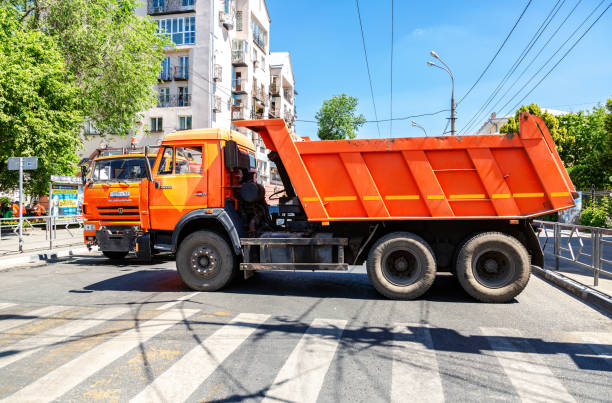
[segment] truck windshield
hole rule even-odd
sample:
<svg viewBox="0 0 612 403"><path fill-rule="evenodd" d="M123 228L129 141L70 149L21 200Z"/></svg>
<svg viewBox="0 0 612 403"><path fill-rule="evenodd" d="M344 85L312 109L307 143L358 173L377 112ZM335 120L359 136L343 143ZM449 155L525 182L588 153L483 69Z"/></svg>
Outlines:
<svg viewBox="0 0 612 403"><path fill-rule="evenodd" d="M144 157L127 157L123 158L116 158L99 160L95 161L92 171L92 178L94 182L115 181L139 181L146 177L146 169ZM150 164L153 165L156 157L149 157Z"/></svg>

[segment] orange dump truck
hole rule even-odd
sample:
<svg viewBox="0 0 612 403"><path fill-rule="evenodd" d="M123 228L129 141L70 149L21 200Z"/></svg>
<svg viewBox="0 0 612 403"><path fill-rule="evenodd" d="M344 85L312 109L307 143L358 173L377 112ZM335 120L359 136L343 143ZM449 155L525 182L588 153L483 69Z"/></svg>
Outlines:
<svg viewBox="0 0 612 403"><path fill-rule="evenodd" d="M294 142L281 119L236 122L260 134L270 152L269 157L276 164L284 186L277 213L270 216L263 187L256 182L253 144L242 134L222 129L191 130L168 135L164 140L154 165L148 166L147 177L140 185L140 219L145 233L137 244L146 250L160 248L175 251L178 273L186 285L197 290L213 291L225 287L237 272L251 273L255 270L346 270L349 264L366 264L368 274L375 288L388 298L411 299L420 296L431 286L438 271L452 271L469 294L482 301L499 302L511 300L523 290L530 276L530 264L543 265L543 255L531 224L531 218L574 206L574 189L544 122L538 117L522 114L518 134L443 137Z"/></svg>
<svg viewBox="0 0 612 403"><path fill-rule="evenodd" d="M84 219L84 240L87 246L97 245L104 255L111 259L120 259L136 249L136 239L142 233L139 214L139 183L146 175L145 155L142 150L112 149L100 149L92 154L90 167L83 165L84 189L83 213ZM150 160L154 161L155 156L149 155Z"/></svg>

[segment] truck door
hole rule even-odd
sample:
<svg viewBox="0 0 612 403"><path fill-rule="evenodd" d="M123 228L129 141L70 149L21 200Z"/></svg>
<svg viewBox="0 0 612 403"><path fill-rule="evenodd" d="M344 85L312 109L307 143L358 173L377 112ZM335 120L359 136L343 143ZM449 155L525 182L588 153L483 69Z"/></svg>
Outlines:
<svg viewBox="0 0 612 403"><path fill-rule="evenodd" d="M207 178L206 171L203 167L203 146L165 146L162 151L162 155L154 169L154 178L159 186L152 183L149 186L149 204L151 228L158 230L173 230L180 219L189 212L198 209L207 207Z"/></svg>

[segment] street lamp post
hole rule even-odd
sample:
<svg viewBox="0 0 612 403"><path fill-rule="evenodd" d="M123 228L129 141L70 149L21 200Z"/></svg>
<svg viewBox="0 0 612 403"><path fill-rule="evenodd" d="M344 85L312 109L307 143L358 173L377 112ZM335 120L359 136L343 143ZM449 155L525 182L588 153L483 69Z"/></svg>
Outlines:
<svg viewBox="0 0 612 403"><path fill-rule="evenodd" d="M417 127L421 129L424 133L427 138L427 133L425 129L419 124L415 121L414 120L410 123L412 123L412 127Z"/></svg>
<svg viewBox="0 0 612 403"><path fill-rule="evenodd" d="M451 134L454 135L456 134L456 106L454 94L454 77L448 65L433 51L431 51L430 55L438 60L442 63L444 67L438 65L430 61L426 62L430 66L440 68L448 73L451 79L452 84L451 105Z"/></svg>

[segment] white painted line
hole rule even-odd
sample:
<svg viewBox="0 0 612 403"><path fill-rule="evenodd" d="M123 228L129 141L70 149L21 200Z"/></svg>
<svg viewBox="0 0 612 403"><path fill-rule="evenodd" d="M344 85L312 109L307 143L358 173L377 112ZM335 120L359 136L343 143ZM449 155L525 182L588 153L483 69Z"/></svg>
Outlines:
<svg viewBox="0 0 612 403"><path fill-rule="evenodd" d="M551 401L562 402L574 402L574 399L559 380L551 371L535 350L532 345L527 342L519 331L514 329L490 328L481 328L482 333L487 339L492 348L494 353L514 387L516 392L522 401L529 402L547 402Z"/></svg>
<svg viewBox="0 0 612 403"><path fill-rule="evenodd" d="M0 303L0 310L2 310L16 305L17 304L11 303Z"/></svg>
<svg viewBox="0 0 612 403"><path fill-rule="evenodd" d="M48 318L48 317L69 308L65 306L48 306L46 307L24 313L13 315L18 317L14 319L10 319L4 320L0 322L0 332L5 331L18 326L37 320Z"/></svg>
<svg viewBox="0 0 612 403"><path fill-rule="evenodd" d="M153 402L184 402L219 366L224 360L244 342L270 315L242 313L218 330L197 346L191 350L132 399L131 403L140 402L146 403Z"/></svg>
<svg viewBox="0 0 612 403"><path fill-rule="evenodd" d="M195 314L198 310L170 310L141 324L135 329L128 330L80 355L76 358L35 381L2 401L7 402L49 402L54 401L91 376L141 344L177 324L185 318Z"/></svg>
<svg viewBox="0 0 612 403"><path fill-rule="evenodd" d="M194 292L196 293L189 294L176 299L175 301L171 301L157 308L157 310L163 310L168 309L181 302L191 298L199 294L199 292Z"/></svg>
<svg viewBox="0 0 612 403"><path fill-rule="evenodd" d="M281 369L262 402L269 403L276 403L284 401L316 402L325 377L336 352L341 335L347 322L347 320L315 319L309 328L298 343Z"/></svg>
<svg viewBox="0 0 612 403"><path fill-rule="evenodd" d="M398 402L417 401L422 402L444 402L444 396L437 359L430 331L426 326L418 324L398 324L393 329L394 337L392 351L393 356L391 386L391 402Z"/></svg>
<svg viewBox="0 0 612 403"><path fill-rule="evenodd" d="M573 336L574 335L580 338L580 340L587 344L590 349L595 352L598 357L604 359L611 360L610 362L612 363L612 333L596 332L573 332Z"/></svg>
<svg viewBox="0 0 612 403"><path fill-rule="evenodd" d="M0 368L3 368L10 364L37 352L48 346L65 341L78 334L104 322L112 319L128 312L128 308L118 307L120 308L110 308L96 312L79 319L72 320L66 324L46 331L9 346L0 349ZM8 351L16 352L9 355L2 355Z"/></svg>

